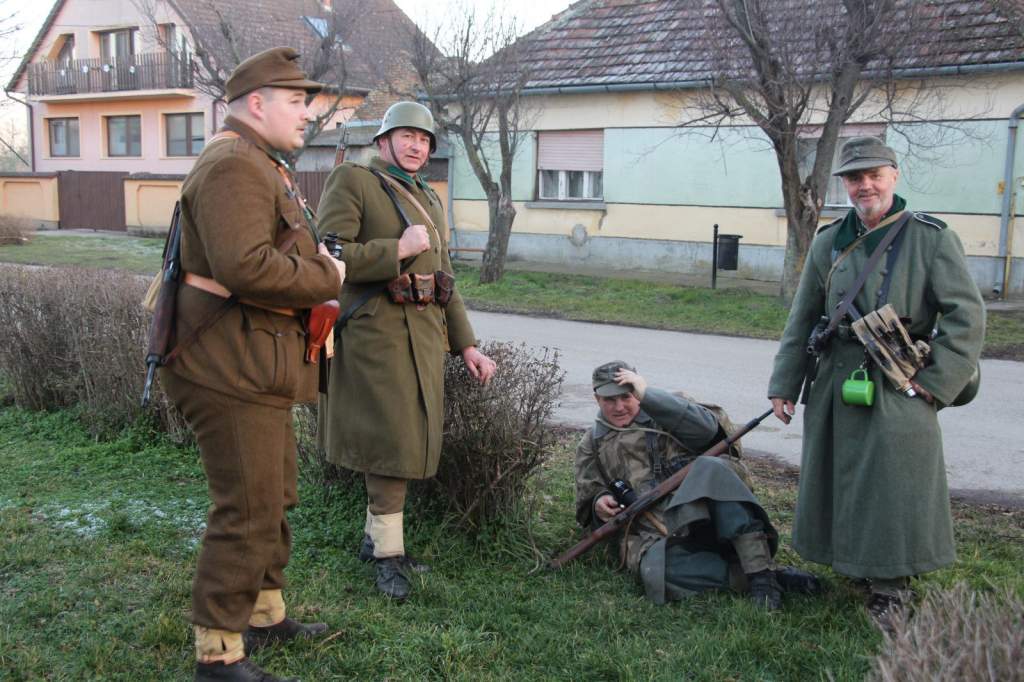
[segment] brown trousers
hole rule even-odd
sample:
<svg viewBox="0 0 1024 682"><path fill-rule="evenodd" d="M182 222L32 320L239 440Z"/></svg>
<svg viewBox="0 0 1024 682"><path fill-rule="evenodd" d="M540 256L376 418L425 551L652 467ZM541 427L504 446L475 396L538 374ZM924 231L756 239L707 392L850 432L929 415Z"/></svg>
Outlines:
<svg viewBox="0 0 1024 682"><path fill-rule="evenodd" d="M365 483L368 499L368 507L371 514L378 515L392 514L394 513L403 512L408 483L408 479L398 478L365 473Z"/></svg>
<svg viewBox="0 0 1024 682"><path fill-rule="evenodd" d="M161 372L161 384L195 434L208 483L211 506L194 577L192 595L192 622L197 625L237 632L244 632L260 590L283 589L285 582L283 572L290 556L291 536L285 513L297 504L296 451L291 410L251 403L196 385L165 370Z"/></svg>

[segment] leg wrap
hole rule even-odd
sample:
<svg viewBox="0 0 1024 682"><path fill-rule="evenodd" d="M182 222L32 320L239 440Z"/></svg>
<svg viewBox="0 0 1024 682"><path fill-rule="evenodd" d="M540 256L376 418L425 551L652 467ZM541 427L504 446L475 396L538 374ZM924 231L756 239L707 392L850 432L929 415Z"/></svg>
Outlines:
<svg viewBox="0 0 1024 682"><path fill-rule="evenodd" d="M227 665L234 663L245 657L245 652L241 633L195 625L194 629L196 656L197 661L203 663L212 663L221 662Z"/></svg>
<svg viewBox="0 0 1024 682"><path fill-rule="evenodd" d="M762 532L740 534L731 540L744 573L748 575L773 568L773 564L766 534Z"/></svg>
<svg viewBox="0 0 1024 682"><path fill-rule="evenodd" d="M380 515L371 514L369 533L370 537L373 542L375 558L384 558L404 555L403 522L403 512Z"/></svg>
<svg viewBox="0 0 1024 682"><path fill-rule="evenodd" d="M286 611L281 589L261 590L249 619L249 625L255 627L269 627L285 620Z"/></svg>

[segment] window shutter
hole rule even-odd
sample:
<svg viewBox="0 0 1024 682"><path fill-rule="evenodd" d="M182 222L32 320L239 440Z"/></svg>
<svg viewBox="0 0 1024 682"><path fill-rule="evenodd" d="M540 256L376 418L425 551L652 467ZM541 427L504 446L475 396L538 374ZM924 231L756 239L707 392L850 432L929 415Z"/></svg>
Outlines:
<svg viewBox="0 0 1024 682"><path fill-rule="evenodd" d="M603 167L603 130L581 130L577 131L560 131L538 132L538 170L602 171Z"/></svg>

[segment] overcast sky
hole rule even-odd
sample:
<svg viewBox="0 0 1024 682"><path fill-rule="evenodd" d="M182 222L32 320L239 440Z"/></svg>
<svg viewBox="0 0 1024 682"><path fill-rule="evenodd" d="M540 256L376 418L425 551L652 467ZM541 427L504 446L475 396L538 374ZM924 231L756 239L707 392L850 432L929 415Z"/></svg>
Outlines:
<svg viewBox="0 0 1024 682"><path fill-rule="evenodd" d="M27 50L50 10L55 3L48 0L0 0L0 19L5 19L8 15L15 14L13 22L22 27L11 43L0 47L5 55L14 54L17 58L0 67L0 78L5 86L21 58ZM513 16L524 32L546 22L554 14L564 9L570 4L570 0L556 0L549 2L533 0L496 0L509 16ZM448 11L467 6L476 6L484 10L492 6L492 1L474 2L470 0L395 0L396 4L411 18L422 26L436 26L438 21ZM0 117L13 117L17 120L23 119L24 115L21 106L5 106L0 111Z"/></svg>

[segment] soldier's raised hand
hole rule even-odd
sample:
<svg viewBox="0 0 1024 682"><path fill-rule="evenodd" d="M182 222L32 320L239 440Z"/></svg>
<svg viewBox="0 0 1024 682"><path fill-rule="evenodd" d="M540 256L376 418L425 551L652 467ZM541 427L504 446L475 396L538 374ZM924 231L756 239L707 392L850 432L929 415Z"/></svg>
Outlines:
<svg viewBox="0 0 1024 682"><path fill-rule="evenodd" d="M415 256L428 250L431 246L428 232L426 226L420 224L415 225L411 225L405 229L398 243L398 257L401 261L409 257Z"/></svg>
<svg viewBox="0 0 1024 682"><path fill-rule="evenodd" d="M595 501L594 506L594 511L597 516L602 522L606 522L611 518L621 512L622 508L611 494L604 494Z"/></svg>
<svg viewBox="0 0 1024 682"><path fill-rule="evenodd" d="M619 369L615 375L615 382L621 386L632 385L632 392L637 399L642 401L647 387L647 382L642 376L635 372L625 369Z"/></svg>
<svg viewBox="0 0 1024 682"><path fill-rule="evenodd" d="M343 261L336 259L330 254L325 245L321 243L318 246L318 254L328 256L338 273L340 282L339 285L344 283L346 272L346 265Z"/></svg>

